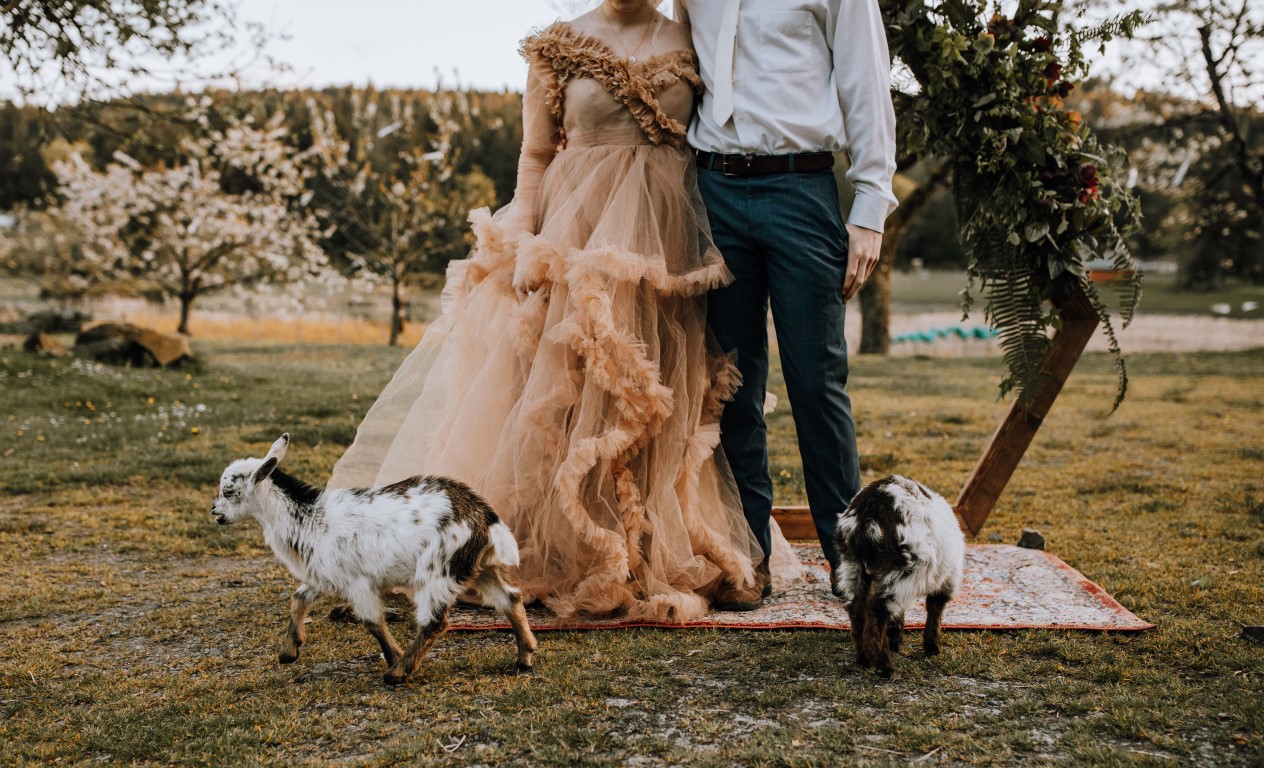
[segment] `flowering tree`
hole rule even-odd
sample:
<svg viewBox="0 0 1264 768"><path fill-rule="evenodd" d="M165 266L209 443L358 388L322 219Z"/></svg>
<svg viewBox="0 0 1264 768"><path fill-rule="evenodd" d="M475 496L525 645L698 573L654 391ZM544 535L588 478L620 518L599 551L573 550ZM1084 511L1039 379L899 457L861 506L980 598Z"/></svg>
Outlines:
<svg viewBox="0 0 1264 768"><path fill-rule="evenodd" d="M320 167L315 204L317 215L337 228L357 276L374 278L389 285L392 299L389 343L395 346L404 326L404 301L407 284L427 273L441 272L449 260L462 254L471 245L465 219L470 210L496 202L492 181L479 171L459 172L460 157L454 141L463 132L470 132L474 118L466 93L444 90L426 97L424 115L390 96L381 110L372 95L354 100L350 130L340 131L331 112L309 101L312 122L313 156L319 159Z"/></svg>
<svg viewBox="0 0 1264 768"><path fill-rule="evenodd" d="M233 122L220 131L202 117L203 133L182 143L183 161L170 167L146 168L120 152L103 171L95 171L79 154L55 166L64 203L59 211L82 232L82 257L94 274L138 281L159 297L178 299L180 306L179 332L188 334L190 309L199 297L236 286L267 284L294 285L299 279L324 274L327 260L317 244L316 220L299 208L307 175L303 159L282 141L285 131L276 120L261 128L246 122Z"/></svg>
<svg viewBox="0 0 1264 768"><path fill-rule="evenodd" d="M932 6L923 0L880 0L893 54L908 68L917 86L898 100L900 143L907 154L948 162L963 240L969 250L969 285L984 296L986 317L999 332L1006 370L1001 394L1014 390L1020 406L1031 403L1045 381L1040 367L1050 347L1048 330L1060 324L1059 304L1073 293L1084 293L1106 329L1121 373L1116 406L1126 391L1126 373L1107 309L1086 274L1086 261L1108 257L1125 278L1117 282L1123 321L1127 325L1139 296L1137 273L1122 238L1138 219L1136 201L1113 175L1123 156L1102 144L1063 100L1088 70L1084 43L1130 32L1142 20L1137 13L1113 20L1087 33L1066 30L1059 17L1062 3L1045 0L1018 0L1003 14L1001 5L981 0L947 0Z"/></svg>

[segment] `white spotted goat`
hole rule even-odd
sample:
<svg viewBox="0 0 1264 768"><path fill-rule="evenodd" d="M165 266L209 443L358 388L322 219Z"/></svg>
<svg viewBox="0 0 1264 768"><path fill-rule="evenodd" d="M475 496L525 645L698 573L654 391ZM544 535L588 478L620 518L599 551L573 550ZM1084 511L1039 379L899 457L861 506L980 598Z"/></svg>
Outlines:
<svg viewBox="0 0 1264 768"><path fill-rule="evenodd" d="M302 585L292 595L289 627L280 663L294 663L304 640L306 615L314 600L322 594L343 598L377 641L389 667L383 678L387 684L400 684L418 669L421 659L447 627L448 613L460 594L468 589L506 616L516 637L519 670L532 669L536 644L517 588L507 579L507 570L518 565L520 555L512 532L481 497L459 481L436 477L415 477L378 488L318 490L277 469L289 443L289 434L282 434L263 459L248 458L233 462L224 470L211 512L221 526L253 517L261 523L267 544ZM415 605L418 633L408 652L403 652L386 625L382 595L390 590L408 595Z"/></svg>
<svg viewBox="0 0 1264 768"><path fill-rule="evenodd" d="M899 650L903 634L905 613L919 597L926 597L927 618L922 640L927 656L941 652L941 620L943 609L961 583L964 559L964 537L951 507L943 498L916 481L895 475L871 483L859 492L847 509L839 516L835 540L842 559L831 575L833 592L847 603L857 661L862 666L872 665L881 676L892 675L890 654Z"/></svg>

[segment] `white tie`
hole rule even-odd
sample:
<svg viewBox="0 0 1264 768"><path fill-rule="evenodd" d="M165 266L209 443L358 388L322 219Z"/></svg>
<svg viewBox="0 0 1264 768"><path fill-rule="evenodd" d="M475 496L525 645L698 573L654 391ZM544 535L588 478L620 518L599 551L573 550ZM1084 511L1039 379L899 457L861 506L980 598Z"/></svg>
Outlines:
<svg viewBox="0 0 1264 768"><path fill-rule="evenodd" d="M720 22L716 51L716 68L713 86L712 115L717 124L721 126L727 123L733 113L733 76L735 45L740 0L726 0Z"/></svg>

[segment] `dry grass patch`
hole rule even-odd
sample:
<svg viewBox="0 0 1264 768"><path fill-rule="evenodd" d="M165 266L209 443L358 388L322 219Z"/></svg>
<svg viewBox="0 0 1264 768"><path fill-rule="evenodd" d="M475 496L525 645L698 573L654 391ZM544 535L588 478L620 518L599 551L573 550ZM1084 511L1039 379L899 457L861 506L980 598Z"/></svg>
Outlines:
<svg viewBox="0 0 1264 768"><path fill-rule="evenodd" d="M1134 357L1131 398L1116 415L1103 417L1114 383L1107 359L1091 355L1075 373L983 533L1013 542L1024 525L1039 527L1057 553L1159 628L1138 636L1059 632L948 632L943 656L924 661L913 645L893 682L855 670L845 633L632 630L541 634L538 672L516 676L511 637L500 633L455 633L442 638L416 684L387 690L377 649L360 627L328 624L319 610L297 664L277 665L291 580L264 548L257 527L215 527L207 509L219 472L229 459L265 449L282 429L292 432L295 474L322 480L403 352L381 348L198 343L206 362L186 372L86 368L0 351L6 412L0 412L0 542L0 732L8 764L437 765L756 765L887 764L1252 765L1264 758L1264 662L1260 647L1238 637L1243 624L1264 624L1264 509L1259 382L1264 372L1264 352ZM852 385L867 481L893 470L916 476L952 498L1006 408L994 401L995 361L857 358ZM783 399L771 428L779 503L804 502L789 407Z"/></svg>

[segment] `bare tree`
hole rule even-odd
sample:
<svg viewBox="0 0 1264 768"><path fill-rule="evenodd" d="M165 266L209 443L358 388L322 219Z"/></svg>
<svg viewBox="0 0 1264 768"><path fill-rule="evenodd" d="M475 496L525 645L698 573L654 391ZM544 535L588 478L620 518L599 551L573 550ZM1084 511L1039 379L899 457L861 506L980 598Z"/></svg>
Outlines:
<svg viewBox="0 0 1264 768"><path fill-rule="evenodd" d="M1264 113L1259 106L1264 102L1264 6L1255 0L1157 0L1146 5L1152 20L1124 50L1124 58L1113 74L1113 86L1137 91L1132 104L1119 111L1131 121L1120 131L1130 140L1139 186L1173 199L1175 205L1159 224L1181 234L1182 267L1187 288L1216 287L1229 275L1258 282L1264 281L1264 254L1258 246L1264 231Z"/></svg>
<svg viewBox="0 0 1264 768"><path fill-rule="evenodd" d="M231 0L0 0L0 61L7 64L15 78L14 86L23 99L48 102L117 95L124 82L156 74L155 67L171 67L165 74L175 83L193 77L209 77L212 73L199 70L199 64L212 57L219 59L240 41L247 40L252 57L259 57L267 37L261 25L241 21Z"/></svg>
<svg viewBox="0 0 1264 768"><path fill-rule="evenodd" d="M947 162L934 162L926 178L904 196L895 212L889 217L885 225L880 260L873 273L860 292L862 324L860 353L865 354L888 354L890 349L891 275L898 247L910 224L939 190L943 189L951 180L951 167ZM908 158L900 165L911 165L914 158Z"/></svg>

